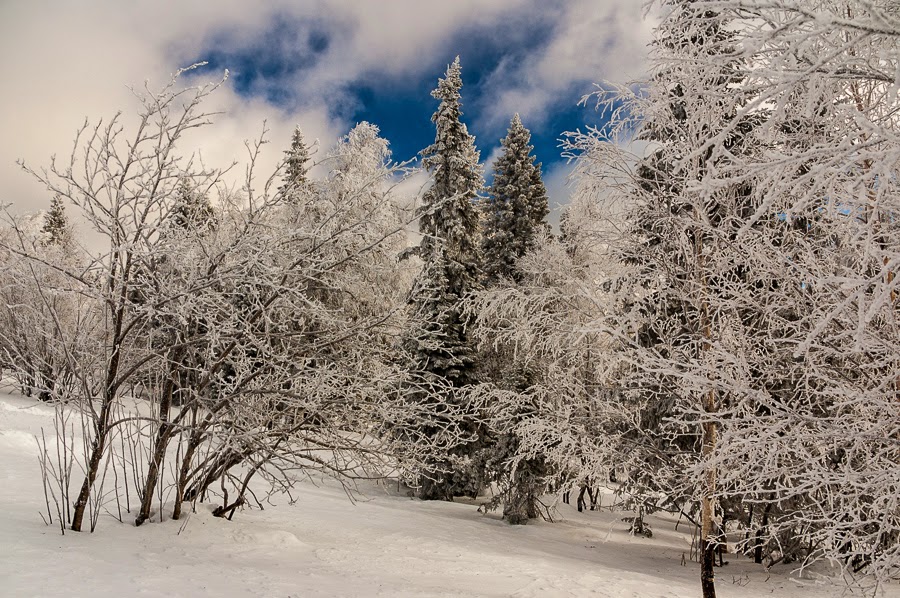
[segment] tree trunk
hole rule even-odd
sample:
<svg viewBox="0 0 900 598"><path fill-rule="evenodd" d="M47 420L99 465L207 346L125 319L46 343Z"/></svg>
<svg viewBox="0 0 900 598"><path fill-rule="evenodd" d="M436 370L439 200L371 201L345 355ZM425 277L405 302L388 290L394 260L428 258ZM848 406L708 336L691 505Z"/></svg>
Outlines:
<svg viewBox="0 0 900 598"><path fill-rule="evenodd" d="M763 561L763 538L768 522L769 515L772 507L772 503L768 503L764 511L761 524L756 533L756 542L754 554L754 562L760 565Z"/></svg>
<svg viewBox="0 0 900 598"><path fill-rule="evenodd" d="M703 598L716 598L714 566L715 566L716 543L705 538L701 538L701 589Z"/></svg>
<svg viewBox="0 0 900 598"><path fill-rule="evenodd" d="M744 541L748 543L750 536L750 528L752 527L754 506L751 502L748 510L747 525L747 530L744 537Z"/></svg>
<svg viewBox="0 0 900 598"><path fill-rule="evenodd" d="M135 526L140 526L150 518L155 489L159 479L160 472L167 448L173 429L169 422L169 417L175 386L175 377L177 373L177 365L169 365L169 374L164 383L160 399L159 412L160 424L154 442L153 452L144 483L143 498L139 513L135 520ZM177 356L171 364L178 364L179 360Z"/></svg>
<svg viewBox="0 0 900 598"><path fill-rule="evenodd" d="M173 509L172 518L176 520L180 519L190 471L190 466L197 448L200 444L201 434L194 427L196 424L196 406L192 406L192 433L188 442L188 445L182 458L181 465L176 486L176 490L175 503Z"/></svg>
<svg viewBox="0 0 900 598"><path fill-rule="evenodd" d="M701 506L701 586L703 598L715 598L716 594L714 582L715 578L714 569L716 540L714 515L715 510L716 470L708 465L704 475ZM704 458L708 458L712 454L716 441L717 431L715 423L706 421L703 425L703 442L702 453ZM715 411L715 392L711 390L706 395L704 403L705 411L710 413Z"/></svg>
<svg viewBox="0 0 900 598"><path fill-rule="evenodd" d="M702 483L701 508L701 586L703 598L716 598L714 572L716 536L715 531L715 515L716 469L708 463L717 443L717 423L707 420L702 423L702 438L701 459L706 461ZM700 321L704 338L702 352L706 354L711 349L713 326L707 293L706 260L704 254L704 239L698 228L695 232L695 256L700 284L699 309ZM716 391L712 388L703 394L701 401L702 408L708 418L717 411L717 402ZM695 218L701 222L699 210L695 210Z"/></svg>
<svg viewBox="0 0 900 598"><path fill-rule="evenodd" d="M122 285L111 337L113 350L106 368L102 405L96 421L96 435L92 443L92 453L88 463L86 475L74 507L71 529L78 532L82 531L84 514L88 504L91 490L96 480L99 471L101 459L106 447L106 442L109 431L109 420L116 397L117 390L116 384L121 356L122 335L127 289L126 285Z"/></svg>
<svg viewBox="0 0 900 598"><path fill-rule="evenodd" d="M177 483L175 501L172 514L172 518L176 520L180 519L182 512L182 508L190 465L194 452L193 447L189 445L188 449L183 457L178 479Z"/></svg>
<svg viewBox="0 0 900 598"><path fill-rule="evenodd" d="M448 486L442 479L436 480L423 476L420 481L420 486L417 492L417 497L422 500L435 500L452 501L453 497L448 490ZM430 475L439 475L432 471Z"/></svg>
<svg viewBox="0 0 900 598"><path fill-rule="evenodd" d="M39 382L39 393L38 397L41 402L51 402L53 396L51 388L53 378L52 373L45 370L40 370L37 379Z"/></svg>
<svg viewBox="0 0 900 598"><path fill-rule="evenodd" d="M92 443L91 455L87 465L87 471L81 489L74 505L71 527L72 531L78 532L82 531L84 515L89 501L91 490L99 472L101 460L106 447L106 441L108 433L108 422L113 401L112 397L107 394L100 412L96 426L96 435Z"/></svg>
<svg viewBox="0 0 900 598"><path fill-rule="evenodd" d="M546 489L542 473L544 469L543 461L536 459L523 459L512 473L508 498L504 508L504 519L511 524L526 524L529 520L536 519L541 516L540 504L539 499Z"/></svg>
<svg viewBox="0 0 900 598"><path fill-rule="evenodd" d="M206 465L202 468L203 476L192 484L190 488L186 489L183 496L184 500L192 500L198 497L202 498L205 493L212 484L223 476L232 468L238 465L244 461L245 455L234 450L230 450L216 456L211 464Z"/></svg>

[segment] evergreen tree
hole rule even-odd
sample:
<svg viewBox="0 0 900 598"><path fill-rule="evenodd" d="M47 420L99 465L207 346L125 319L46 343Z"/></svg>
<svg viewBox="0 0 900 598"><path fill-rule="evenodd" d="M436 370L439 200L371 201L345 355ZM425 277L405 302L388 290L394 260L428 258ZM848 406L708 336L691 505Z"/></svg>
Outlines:
<svg viewBox="0 0 900 598"><path fill-rule="evenodd" d="M482 246L486 287L495 287L502 278L520 282L523 276L517 265L519 258L535 248L542 233L548 230L545 219L549 211L546 189L541 179L540 164L535 164L529 131L523 126L519 115L515 113L506 137L501 140L503 153L494 165L494 178L488 199L483 205L484 223ZM514 422L520 421L529 407L524 403L507 414L506 430L496 430L484 455L485 468L502 488L497 498L504 501L504 517L509 523L522 524L539 516L539 497L543 492L547 469L545 461L539 457L514 460L519 444L517 437L509 431ZM498 388L515 393L526 393L536 374L518 362L514 348L509 345L502 345L495 341L482 343L480 361L483 379L491 380ZM484 292L491 294L494 288ZM500 294L505 290L495 289Z"/></svg>
<svg viewBox="0 0 900 598"><path fill-rule="evenodd" d="M199 192L192 184L189 178L181 178L175 193L175 202L170 215L170 222L175 229L193 232L206 232L217 228L217 219L211 203L207 195Z"/></svg>
<svg viewBox="0 0 900 598"><path fill-rule="evenodd" d="M414 331L407 343L412 356L414 370L434 379L441 379L454 388L460 388L474 381L474 352L465 329L465 321L461 312L461 301L466 294L477 288L480 275L478 234L479 218L475 202L483 184L482 170L474 139L460 119L461 68L458 56L431 95L441 102L432 119L436 127L435 143L422 152L424 166L432 176L433 184L425 194L420 226L423 237L419 249L424 265L411 293L410 301ZM455 494L474 493L479 485L461 464L473 450L473 445L457 449L459 460L455 466L445 462L438 464L422 480L420 497L426 499L451 499ZM417 400L458 402L458 396L433 396L417 392Z"/></svg>
<svg viewBox="0 0 900 598"><path fill-rule="evenodd" d="M65 209L60 196L54 196L51 202L49 211L45 214L44 221L41 231L44 236L43 245L59 246L63 246L69 241L69 235L68 220L65 214Z"/></svg>
<svg viewBox="0 0 900 598"><path fill-rule="evenodd" d="M284 152L286 156L284 160L285 171L283 185L278 189L289 203L297 203L298 198L309 188L308 169L308 163L310 158L309 149L306 145L301 129L298 125L293 132L290 148Z"/></svg>
<svg viewBox="0 0 900 598"><path fill-rule="evenodd" d="M411 299L416 313L432 330L428 334L430 342L419 339L416 358L420 369L446 378L459 387L471 380L472 354L457 303L470 291L477 287L480 273L478 233L479 219L475 203L478 193L483 187L482 167L478 164L479 152L475 149L474 138L460 120L460 89L462 85L460 64L458 56L431 95L442 102L432 118L436 126L435 143L422 151L424 167L432 174L433 184L425 194L420 226L423 237L420 247L420 254L425 264Z"/></svg>
<svg viewBox="0 0 900 598"><path fill-rule="evenodd" d="M541 177L540 164L535 164L529 130L524 127L518 114L514 114L507 136L502 141L503 153L494 166L494 179L485 208L486 215L484 236L482 242L485 275L488 281L502 277L519 279L515 264L516 260L533 248L540 233L548 230L545 218L549 212L547 193Z"/></svg>

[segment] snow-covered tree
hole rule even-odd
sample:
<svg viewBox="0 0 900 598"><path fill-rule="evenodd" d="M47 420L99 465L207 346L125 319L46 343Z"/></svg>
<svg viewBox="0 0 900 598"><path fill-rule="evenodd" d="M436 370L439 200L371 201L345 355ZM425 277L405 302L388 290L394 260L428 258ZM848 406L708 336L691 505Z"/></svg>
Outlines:
<svg viewBox="0 0 900 598"><path fill-rule="evenodd" d="M893 435L884 428L897 422L896 339L896 195L897 167L896 98L887 91L896 80L896 16L869 2L666 2L667 15L657 32L653 81L623 110L641 121L643 135L656 143L637 169L613 190L613 201L630 205L631 229L615 246L634 269L614 284L624 309L601 325L618 339L622 357L633 367L627 392L662 417L662 441L670 444L656 478L668 480L668 491L701 504L702 584L705 597L714 594L710 549L722 520L713 512L716 501L755 507L753 517L738 509L748 549L764 546L772 561L800 559L801 566L825 557L854 574L865 572L882 581L897 576L896 486L883 475L897 468L887 460ZM609 181L629 170L627 158L606 143L611 162ZM619 121L620 132L633 126L633 121ZM604 144L596 135L584 147Z"/></svg>
<svg viewBox="0 0 900 598"><path fill-rule="evenodd" d="M501 140L502 153L493 166L494 178L487 198L482 204L483 219L482 244L485 293L503 292L495 287L502 281L519 281L523 278L516 264L528 251L533 250L550 231L545 219L549 211L546 190L541 179L540 164L535 164L529 131L523 126L519 114L514 114L507 136ZM508 469L518 450L519 440L508 431L508 420L504 430L496 430L481 458L490 477L498 477L504 492L504 518L513 523L524 523L540 514L539 499L546 485L547 465L541 457L517 461L514 470ZM480 343L479 365L481 381L491 380L505 390L516 392L526 391L536 374L525 367L513 348L486 338ZM521 406L506 415L511 419L523 410Z"/></svg>
<svg viewBox="0 0 900 598"><path fill-rule="evenodd" d="M447 290L450 295L460 298L477 285L481 261L479 249L479 221L476 202L484 184L478 151L475 146L475 140L461 121L461 68L458 56L450 66L431 95L441 103L432 118L436 128L435 143L421 152L423 165L432 177L432 184L423 196L420 230L423 236L420 246L420 255L427 265L441 263L447 277ZM449 368L436 365L433 371L453 378Z"/></svg>
<svg viewBox="0 0 900 598"><path fill-rule="evenodd" d="M482 170L473 137L461 121L461 67L457 56L431 95L441 103L432 118L436 128L435 143L422 152L423 164L432 177L432 184L424 194L420 220L421 243L418 251L424 266L410 294L410 329L407 342L414 371L424 372L427 376L445 380L454 388L460 388L474 381L474 349L466 332L466 322L461 312L461 300L478 286L480 277L479 218L475 201L483 186ZM419 494L424 499L451 499L454 494L470 494L477 491L478 482L464 472L465 455L472 448L460 447L458 464L436 464L434 470L423 473ZM420 396L414 400L443 402L458 400L453 397Z"/></svg>
<svg viewBox="0 0 900 598"><path fill-rule="evenodd" d="M483 204L484 218L482 244L484 271L487 280L495 280L500 277L516 278L515 261L535 246L541 235L547 233L549 228L545 220L549 211L547 193L541 177L540 164L536 164L530 139L530 131L524 127L518 114L514 114L507 136L501 140L502 153L493 166L494 176L487 199Z"/></svg>
<svg viewBox="0 0 900 598"><path fill-rule="evenodd" d="M782 5L711 3L736 21L742 56L749 67L745 87L756 98L743 112L766 115L756 142L765 148L710 175L708 187L722 187L725 181L743 180L752 191L752 207L733 240L753 259L752 282L733 295L734 313L722 338L713 348L717 362L732 364L711 378L734 397L719 411L720 444L709 460L720 464L722 491L736 494L771 517L757 531L772 559L797 558L801 567L820 559L830 560L860 582L883 582L900 576L900 518L896 448L900 359L898 344L898 181L900 177L900 139L896 90L900 41L900 21L889 2L790 1ZM757 321L748 323L745 313L754 313Z"/></svg>
<svg viewBox="0 0 900 598"><path fill-rule="evenodd" d="M481 407L497 440L489 454L500 492L491 507L503 504L504 518L511 523L526 523L530 518L549 515L543 497L549 485L564 490L605 481L613 470L628 467L633 449L623 450L620 437L627 426L629 412L621 410L616 391L621 382L614 350L615 340L595 325L614 307L611 294L603 288L617 272L608 250L593 237L601 223L595 220L590 200L577 188L568 216L570 224L566 242L544 235L517 262L519 281L505 280L470 296L466 306L473 320L472 333L483 348L488 367L507 375L485 376L485 381L469 390L473 401Z"/></svg>
<svg viewBox="0 0 900 598"><path fill-rule="evenodd" d="M175 202L169 217L172 225L175 229L197 233L203 233L211 229L215 229L217 225L215 212L207 194L198 189L192 188L192 182L185 177L180 182L176 192Z"/></svg>
<svg viewBox="0 0 900 598"><path fill-rule="evenodd" d="M746 259L722 259L723 249L745 220L745 213L753 208L747 198L749 191L742 181L712 189L701 187L710 174L753 152L750 136L756 117L740 112L749 99L742 87L741 63L734 58L734 37L727 18L694 2L671 1L671 11L657 30L656 70L641 108L643 138L657 143L659 148L639 165L631 193L630 231L619 250L623 260L634 266L620 290L628 310L628 327L619 333L634 340L632 361L636 364L629 391L642 406L639 426L646 438L652 429L659 440L653 448L668 458L648 460L643 478L676 500L694 499L700 503L700 539L701 587L705 598L715 596L713 565L718 534L716 469L708 460L696 465L715 451L718 429L712 416L728 398L727 393L697 378L677 375L679 364L689 363L701 368L716 368L710 351L730 317L721 310L726 288L746 282ZM713 138L717 144L708 151L697 151Z"/></svg>
<svg viewBox="0 0 900 598"><path fill-rule="evenodd" d="M248 178L239 192L220 182L218 171L196 172L177 152L183 135L210 122L200 106L217 84L178 89L177 78L160 91L145 90L132 141L120 142L127 129L117 119L79 135L70 161L41 170L26 169L52 193L68 199L106 242L81 264L47 259L13 219L10 234L1 236L3 250L22 263L31 281L40 282L36 267L48 267L66 286L31 285L52 326L36 332L66 362L74 390L56 404L60 415L74 409L84 436L84 454L73 453L64 424L55 437L72 460L62 471L84 472L83 479L53 476L62 518L73 530L94 529L101 512L115 500L121 514L136 508L136 525L170 512L180 518L185 504L219 498L217 514L229 517L252 496L251 480L263 477L270 491L291 488L298 471L317 471L345 480L409 470L467 438L459 428L456 408L443 404L410 404L399 390L410 373L396 363L395 339L403 324L403 295L396 257L408 222L396 208L393 183L406 170L390 161L386 143L370 124L357 127L330 156L334 166L328 178L297 203L284 202L285 190L273 190L278 171L261 184L251 178L264 140L249 144ZM63 313L51 300L60 288L87 304L86 315L70 327L58 325ZM215 192L215 227L209 225L206 194ZM401 424L412 432L400 440L390 432ZM316 219L301 217L315 204ZM44 446L44 465L55 451Z"/></svg>
<svg viewBox="0 0 900 598"><path fill-rule="evenodd" d="M440 452L443 435L426 443L397 443L379 432L392 422L429 421L423 409L411 414L397 407L406 404L395 390L405 373L392 364L395 330L399 328L403 295L396 257L403 240L404 219L393 194L393 179L404 171L391 161L387 145L373 125L361 123L336 145L322 163L331 169L325 181L301 181L307 187L299 202L281 203L279 198L295 190L282 188L276 195L258 197L252 208L244 202L224 202L223 225L203 251L222 260L216 285L199 283L211 269L201 256L198 268L189 268L193 288L208 289L192 299L194 317L182 312L181 322L199 321L201 336L191 344L204 356L192 371L201 376L183 391L182 406L169 424L171 430L184 425L187 429L166 441L177 442L181 456L175 483L176 502L172 517L178 517L183 501L204 500L214 486L230 479L235 495L226 495L216 513L229 516L248 501L249 480L258 475L275 488L290 488L293 470L317 470L344 480L382 475L390 467L423 460L418 454ZM441 425L440 431L453 438L454 420ZM189 254L182 245L173 254Z"/></svg>
<svg viewBox="0 0 900 598"><path fill-rule="evenodd" d="M289 149L285 150L283 182L279 189L288 203L295 203L301 199L303 195L309 192L309 180L308 173L310 166L310 149L306 144L301 128L297 125L293 132Z"/></svg>
<svg viewBox="0 0 900 598"><path fill-rule="evenodd" d="M75 389L69 356L88 352L96 321L96 305L90 299L78 294L69 279L60 271L61 267L83 268L83 257L74 243L68 226L47 231L47 215L42 219L34 215L15 217L7 215L10 226L2 228L2 275L0 281L0 350L4 370L17 379L23 393L47 401L67 399ZM73 336L76 331L80 332L81 340L71 345L60 344L61 340ZM53 222L62 224L61 206L56 206ZM22 257L21 251L29 251L36 259L30 260Z"/></svg>
<svg viewBox="0 0 900 598"><path fill-rule="evenodd" d="M45 236L44 243L48 245L62 246L66 246L70 240L71 233L69 223L65 213L65 208L61 198L55 195L51 201L50 208L44 217L43 225L41 231Z"/></svg>
<svg viewBox="0 0 900 598"><path fill-rule="evenodd" d="M60 196L54 196L49 210L42 215L6 216L12 225L3 231L3 245L14 249L2 253L2 283L0 289L3 298L0 310L0 349L3 366L17 379L24 394L37 396L45 401L66 397L73 388L66 352L55 342L81 325L86 335L89 327L85 320L93 307L90 302L72 292L70 281L57 269L61 266L78 266L83 257L77 245ZM18 253L24 249L36 255L39 260L26 260Z"/></svg>

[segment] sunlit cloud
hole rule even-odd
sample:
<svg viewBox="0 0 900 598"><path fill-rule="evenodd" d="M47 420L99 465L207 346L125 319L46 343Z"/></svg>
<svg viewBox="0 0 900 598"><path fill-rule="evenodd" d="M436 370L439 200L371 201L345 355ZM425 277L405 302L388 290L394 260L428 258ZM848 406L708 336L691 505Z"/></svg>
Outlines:
<svg viewBox="0 0 900 598"><path fill-rule="evenodd" d="M483 159L493 156L513 112L520 112L528 127L537 128L555 146L554 110L571 110L582 93L589 91L589 82L603 78L622 80L636 76L644 66L643 51L651 24L642 22L639 9L624 0L592 1L492 0L359 2L355 0L272 1L251 7L241 0L222 0L213 6L203 0L164 1L154 0L69 2L38 0L0 3L0 72L6 92L0 97L0 125L5 135L0 147L0 202L15 202L17 211L45 208L51 198L14 165L18 158L36 166L46 164L51 154L66 155L75 131L86 118L108 118L117 112L134 113L135 100L127 86L150 80L150 88L162 86L176 69L201 59L211 64L189 78L193 82L215 80L230 68L230 82L217 91L207 108L223 112L212 126L195 135L186 151L201 150L205 162L219 167L245 158L244 141L259 136L265 120L271 142L263 159L263 170L275 167L295 125L299 124L310 141L317 139L327 148L363 116L380 125L378 116L365 110L386 110L383 131L395 144L397 159L410 158L433 131L427 119L434 104L427 93L455 54L463 55L466 119L478 134ZM412 100L399 98L400 91L415 91L421 114L410 115L408 128L402 120ZM366 102L362 89L378 95L379 102ZM543 161L558 171L558 153ZM418 137L399 140L407 130Z"/></svg>

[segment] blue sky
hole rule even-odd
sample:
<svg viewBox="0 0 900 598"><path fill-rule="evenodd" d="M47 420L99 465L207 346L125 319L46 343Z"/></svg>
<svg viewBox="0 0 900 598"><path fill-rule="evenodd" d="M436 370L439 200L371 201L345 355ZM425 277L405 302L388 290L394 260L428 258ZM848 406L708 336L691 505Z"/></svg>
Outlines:
<svg viewBox="0 0 900 598"><path fill-rule="evenodd" d="M272 149L286 148L294 124L326 148L362 119L378 125L399 160L410 158L433 141L434 131L430 118L437 104L429 95L450 61L459 53L463 65L463 116L486 162L496 150L515 111L532 131L537 159L542 162L552 200L565 203L567 192L563 184L568 170L560 156L559 139L564 131L600 123L594 108L576 105L596 80L624 82L644 77L652 21L644 20L639 3L629 0L416 0L273 0L254 7L241 0L220 0L214 5L202 0L85 0L75 3L64 0L11 0L0 3L0 74L11 93L0 95L0 126L15 143L0 144L0 200L20 202L29 207L44 208L50 199L14 169L15 158L46 165L51 154L64 154L84 117L106 117L122 109L127 115L135 103L126 86L147 80L161 85L175 69L203 59L210 64L193 77L212 79L227 68L231 74L228 84L216 95L217 125L192 140L207 161L217 164L244 159L243 140L257 137L266 120ZM265 160L276 163L281 151L271 151Z"/></svg>
<svg viewBox="0 0 900 598"><path fill-rule="evenodd" d="M463 91L464 119L476 138L484 161L499 147L499 139L505 135L508 119L488 118L485 109L491 107L499 76L515 80L522 77L512 66L553 41L556 24L552 18L537 20L511 21L490 27L469 22L441 44L441 51L437 51L414 72L391 73L388 69L364 72L340 85L339 101L328 107L330 117L351 123L369 121L379 126L383 136L389 140L396 160L405 160L414 157L434 140L434 128L429 120L438 103L429 95L449 62L459 53L463 66L464 87ZM233 88L245 98L261 97L274 106L289 110L312 100L296 82L307 72L313 71L333 43L339 43L342 32L329 29L328 25L312 19L293 20L282 15L254 37L235 44L226 31L211 38L208 48L204 48L188 62L207 61L207 72L231 71ZM579 97L591 90L590 78L579 78L569 82L566 89L538 115L525 115L525 123L532 131L536 158L550 169L563 161L559 145L563 132L600 124L601 116L592 106L578 106Z"/></svg>

